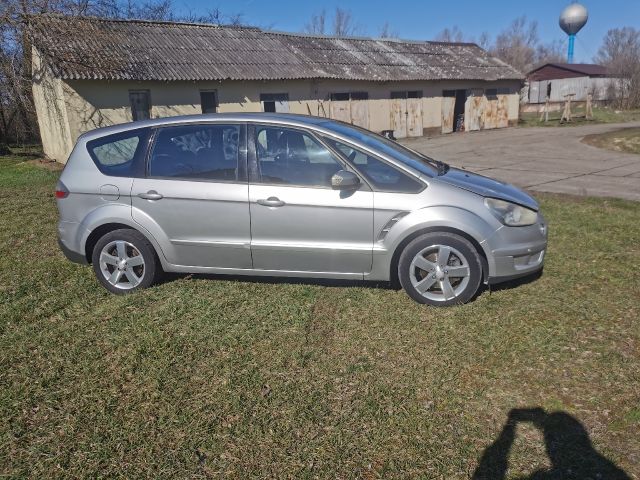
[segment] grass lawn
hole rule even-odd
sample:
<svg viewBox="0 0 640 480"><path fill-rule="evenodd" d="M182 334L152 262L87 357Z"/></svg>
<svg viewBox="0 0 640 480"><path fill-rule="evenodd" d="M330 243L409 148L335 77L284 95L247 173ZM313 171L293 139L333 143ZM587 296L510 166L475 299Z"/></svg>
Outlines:
<svg viewBox="0 0 640 480"><path fill-rule="evenodd" d="M543 424L561 434L550 448L561 451L554 465L574 471L574 478L599 478L593 465L607 458L638 479L640 470L640 202L538 195L550 224L550 246L544 276L536 282L484 294L470 305L444 309L421 307L400 291L355 283L339 285L182 277L129 296L112 296L99 286L90 268L68 263L57 249L53 192L57 173L20 157L0 157L0 475L10 477L245 478L469 478L481 461L498 472L509 454L509 479L551 466L542 435L531 412L520 412L515 430L503 427L512 409L538 407L557 414Z"/></svg>
<svg viewBox="0 0 640 480"><path fill-rule="evenodd" d="M572 104L572 115L576 117L569 123L560 124L560 119L562 115L562 109L555 112L549 112L549 122L540 121L540 113L521 113L520 116L519 126L527 127L540 126L573 126L598 123L620 123L636 121L640 121L640 110L631 110L617 111L613 109L605 108L593 108L593 120L585 120L584 103L577 106Z"/></svg>
<svg viewBox="0 0 640 480"><path fill-rule="evenodd" d="M640 128L628 128L606 133L589 135L584 137L583 142L597 147L604 148L620 152L624 152L640 154Z"/></svg>

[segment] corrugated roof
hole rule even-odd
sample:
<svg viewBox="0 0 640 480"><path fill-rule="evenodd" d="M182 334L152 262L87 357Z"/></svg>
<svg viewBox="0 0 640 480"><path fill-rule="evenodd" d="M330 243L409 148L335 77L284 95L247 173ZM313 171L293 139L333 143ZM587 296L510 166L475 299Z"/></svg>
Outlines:
<svg viewBox="0 0 640 480"><path fill-rule="evenodd" d="M170 81L183 80L270 80L293 79L335 79L384 81L417 80L481 80L520 79L524 76L512 67L492 56L475 44L413 41L351 37L343 38L286 33L250 28L182 23L69 17L42 15L29 18L34 45L49 59L49 65L55 75L64 79L117 79Z"/></svg>
<svg viewBox="0 0 640 480"><path fill-rule="evenodd" d="M588 76L605 76L608 72L607 68L601 65L595 64L580 64L558 63L548 63L529 72L527 76L531 75L534 73L549 67L553 67Z"/></svg>

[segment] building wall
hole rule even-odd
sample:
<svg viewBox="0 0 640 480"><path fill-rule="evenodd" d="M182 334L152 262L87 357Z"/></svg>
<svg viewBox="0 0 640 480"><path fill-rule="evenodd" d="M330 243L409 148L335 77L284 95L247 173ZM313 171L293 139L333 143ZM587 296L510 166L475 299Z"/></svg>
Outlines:
<svg viewBox="0 0 640 480"><path fill-rule="evenodd" d="M566 99L566 95L573 94L572 100L577 101L585 101L590 92L594 101L606 101L611 99L612 94L616 95L621 86L621 80L614 78L592 78L585 76L580 77L537 81L530 81L523 90L523 102L533 104L540 103L544 103L548 100L551 102L564 102ZM548 98L547 94L549 85L551 85L551 94Z"/></svg>
<svg viewBox="0 0 640 480"><path fill-rule="evenodd" d="M53 77L49 71L43 64L39 53L34 48L33 53L33 82L32 87L34 102L44 153L47 157L63 162L67 159L77 136L73 136L69 126L65 97L63 90L64 84L61 80Z"/></svg>
<svg viewBox="0 0 640 480"><path fill-rule="evenodd" d="M43 142L60 144L46 148L47 156L64 162L71 148L70 144L82 133L98 127L133 121L129 102L129 90L150 90L152 118L201 113L200 90L217 90L218 112L260 112L264 110L259 95L269 93L287 93L289 97L288 107L291 113L308 114L336 118L332 111L348 116L355 123L377 132L393 129L393 102L390 98L391 91L423 91L418 112L420 129L419 134L440 131L442 122L441 101L443 90L462 89L509 88L517 102L520 85L518 81L485 82L481 81L384 82L367 82L327 80L192 82L151 82L78 80L62 82L53 96L64 99L63 103L71 142L58 140L55 134L43 136ZM368 100L333 102L329 101L331 93L354 92L368 92ZM42 128L46 130L51 121L43 108L43 115L37 114ZM517 110L509 109L510 121L517 121Z"/></svg>

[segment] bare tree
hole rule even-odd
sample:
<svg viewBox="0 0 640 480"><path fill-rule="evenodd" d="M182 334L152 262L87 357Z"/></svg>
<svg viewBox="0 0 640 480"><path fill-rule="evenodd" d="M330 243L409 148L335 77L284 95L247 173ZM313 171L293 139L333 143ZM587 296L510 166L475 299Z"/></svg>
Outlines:
<svg viewBox="0 0 640 480"><path fill-rule="evenodd" d="M379 30L378 37L384 39L398 38L398 36L397 32L393 29L388 21L385 21L385 22Z"/></svg>
<svg viewBox="0 0 640 480"><path fill-rule="evenodd" d="M327 15L325 10L320 11L319 13L313 14L309 22L305 25L304 32L317 35L324 35L328 33L332 35L342 37L356 35L360 30L359 26L355 23L352 13L348 10L336 7L333 16L330 31L327 30Z"/></svg>
<svg viewBox="0 0 640 480"><path fill-rule="evenodd" d="M563 41L557 39L544 44L540 44L536 46L535 63L534 67L549 63L562 63L566 61L566 57L564 43Z"/></svg>
<svg viewBox="0 0 640 480"><path fill-rule="evenodd" d="M332 30L333 30L333 35L338 36L349 36L357 34L358 28L355 23L351 11L336 7L334 14Z"/></svg>
<svg viewBox="0 0 640 480"><path fill-rule="evenodd" d="M485 50L489 50L491 47L491 38L489 33L485 31L486 32L482 32L478 40L477 44L482 48Z"/></svg>
<svg viewBox="0 0 640 480"><path fill-rule="evenodd" d="M496 37L495 43L492 49L492 53L521 72L527 72L534 66L536 59L536 48L538 41L537 22L533 21L529 22L525 15L516 19L504 30Z"/></svg>
<svg viewBox="0 0 640 480"><path fill-rule="evenodd" d="M323 10L316 14L313 14L309 22L305 26L305 31L308 33L318 35L324 35L326 32L326 10Z"/></svg>
<svg viewBox="0 0 640 480"><path fill-rule="evenodd" d="M513 20L509 26L499 33L494 42L491 41L491 37L487 32L483 32L477 41L472 37L466 37L461 29L457 26L444 29L436 35L435 39L439 41L452 42L461 42L466 41L475 42L482 48L524 73L543 63L563 62L564 58L562 41L556 40L546 43L540 43L537 31L537 22L528 20L524 15Z"/></svg>
<svg viewBox="0 0 640 480"><path fill-rule="evenodd" d="M461 29L456 25L450 28L448 27L439 32L435 37L435 41L448 42L464 42L464 35Z"/></svg>
<svg viewBox="0 0 640 480"><path fill-rule="evenodd" d="M611 75L619 77L616 93L618 106L622 108L632 108L640 106L640 30L630 27L610 29L605 36L603 42L596 55L594 61L607 67Z"/></svg>
<svg viewBox="0 0 640 480"><path fill-rule="evenodd" d="M204 13L195 13L191 11L185 15L179 16L174 19L181 21L219 25L241 26L246 24L244 20L244 15L241 13L228 14L224 12L219 8L216 7L209 10Z"/></svg>
<svg viewBox="0 0 640 480"><path fill-rule="evenodd" d="M0 0L0 150L6 150L6 144L13 141L37 141L39 135L32 96L32 19L38 14L57 14L65 16L65 22L61 22L61 31L48 32L48 35L59 35L61 40L71 37L78 38L94 38L101 34L89 22L83 21L82 16L113 18L160 20L184 20L188 19L176 15L171 0ZM215 8L204 14L196 17L197 21L219 24L242 24L242 14L227 15ZM103 58L83 59L62 58L57 60L68 62L82 61L93 66L108 69L118 67L111 64L116 60ZM55 56L56 52L41 52L50 56Z"/></svg>

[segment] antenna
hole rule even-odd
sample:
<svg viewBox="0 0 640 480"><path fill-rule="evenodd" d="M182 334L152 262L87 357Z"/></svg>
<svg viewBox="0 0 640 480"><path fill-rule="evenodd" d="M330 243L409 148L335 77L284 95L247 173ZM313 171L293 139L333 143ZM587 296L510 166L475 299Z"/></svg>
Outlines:
<svg viewBox="0 0 640 480"><path fill-rule="evenodd" d="M569 42L567 60L568 63L573 63L574 55L574 46L576 34L582 29L587 22L588 18L588 13L586 7L576 2L573 2L564 9L560 15L559 20L560 28L569 35Z"/></svg>

